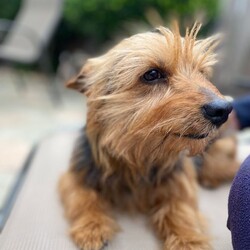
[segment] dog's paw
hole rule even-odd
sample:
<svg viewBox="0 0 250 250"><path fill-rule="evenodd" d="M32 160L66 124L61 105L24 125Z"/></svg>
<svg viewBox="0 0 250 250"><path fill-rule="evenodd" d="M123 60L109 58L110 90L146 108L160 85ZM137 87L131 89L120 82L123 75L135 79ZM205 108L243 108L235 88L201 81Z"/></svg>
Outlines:
<svg viewBox="0 0 250 250"><path fill-rule="evenodd" d="M164 244L164 250L211 250L212 248L207 239L199 239L195 237L194 238L190 237L189 239L183 239L175 235L170 235Z"/></svg>
<svg viewBox="0 0 250 250"><path fill-rule="evenodd" d="M117 230L117 227L114 227L114 225L97 223L98 222L91 222L82 224L79 222L72 227L70 231L71 236L73 240L76 244L81 250L104 250L108 243L113 237Z"/></svg>

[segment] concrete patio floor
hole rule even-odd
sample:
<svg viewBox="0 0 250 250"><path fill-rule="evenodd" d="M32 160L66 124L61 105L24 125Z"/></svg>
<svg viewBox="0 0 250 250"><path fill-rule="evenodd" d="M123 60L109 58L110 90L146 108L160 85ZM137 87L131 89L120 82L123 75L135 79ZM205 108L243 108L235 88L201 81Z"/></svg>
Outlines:
<svg viewBox="0 0 250 250"><path fill-rule="evenodd" d="M64 86L63 82L58 81L57 88L61 98L60 102L55 105L52 100L51 96L48 91L50 91L48 79L40 74L32 72L28 72L23 75L23 84L19 79L20 75L18 71L7 68L0 68L0 153L0 210L14 181L28 154L34 144L39 142L42 138L50 133L59 129L68 128L79 126L85 122L85 98L73 91L67 90Z"/></svg>

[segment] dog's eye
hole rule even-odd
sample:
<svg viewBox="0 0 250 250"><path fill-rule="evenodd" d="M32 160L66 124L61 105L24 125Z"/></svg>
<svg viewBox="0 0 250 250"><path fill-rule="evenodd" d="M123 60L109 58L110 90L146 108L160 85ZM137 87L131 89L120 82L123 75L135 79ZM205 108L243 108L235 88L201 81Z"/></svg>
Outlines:
<svg viewBox="0 0 250 250"><path fill-rule="evenodd" d="M155 69L152 69L148 71L143 75L143 80L147 82L153 82L153 81L165 78L164 76L159 70Z"/></svg>

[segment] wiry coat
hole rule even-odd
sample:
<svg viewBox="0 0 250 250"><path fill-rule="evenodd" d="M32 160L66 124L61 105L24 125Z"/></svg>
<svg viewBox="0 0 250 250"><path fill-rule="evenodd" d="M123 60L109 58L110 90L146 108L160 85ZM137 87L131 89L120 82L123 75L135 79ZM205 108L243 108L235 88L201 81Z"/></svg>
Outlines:
<svg viewBox="0 0 250 250"><path fill-rule="evenodd" d="M193 167L193 160L187 157L203 152L218 134L218 128L205 119L201 111L202 106L216 97L224 98L209 80L213 65L216 61L216 56L213 51L219 41L217 35L203 40L195 40L201 25L196 24L191 30L187 30L185 37L181 37L177 25L173 31L160 26L156 31L136 35L124 40L104 55L87 61L79 75L68 83L69 87L77 89L87 96L88 104L87 124L78 141L73 153L69 172L64 175L60 182L60 190L66 213L73 225L71 232L73 238L80 247L85 250L94 250L101 249L113 236L119 228L111 214L111 208L116 207L128 211L140 211L148 215L160 237L164 240L164 249L209 249L210 245L204 231L204 226L198 210L196 198L196 174ZM142 75L150 69L158 69L165 77L154 84L146 83Z"/></svg>

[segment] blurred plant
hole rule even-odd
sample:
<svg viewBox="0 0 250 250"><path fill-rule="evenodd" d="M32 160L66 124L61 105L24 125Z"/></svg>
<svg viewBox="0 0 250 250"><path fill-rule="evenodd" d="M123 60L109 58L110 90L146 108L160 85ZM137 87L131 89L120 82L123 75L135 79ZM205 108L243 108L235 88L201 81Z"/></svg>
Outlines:
<svg viewBox="0 0 250 250"><path fill-rule="evenodd" d="M165 25L173 15L176 15L181 22L190 19L194 20L194 16L200 13L206 17L207 23L209 26L215 20L218 9L218 0L137 0L65 0L64 19L69 29L74 33L86 38L87 37L102 42L113 37L113 35L122 31L126 30L126 23L136 21L137 22L141 21L146 23L157 24L159 25L159 18L156 18L156 22L151 20L150 19L153 10L158 13ZM157 17L154 14L153 17Z"/></svg>
<svg viewBox="0 0 250 250"><path fill-rule="evenodd" d="M127 36L140 31L149 29L154 26L161 25L167 25L174 15L178 18L182 27L190 26L197 18L202 20L205 25L202 30L204 35L209 29L216 19L218 12L219 0L64 0L64 8L63 19L55 36L51 51L56 65L58 58L62 51L83 47L87 53L99 53L102 44L119 36ZM0 0L0 18L14 19L14 18L20 7L22 0L9 0L7 5L5 0Z"/></svg>
<svg viewBox="0 0 250 250"><path fill-rule="evenodd" d="M21 0L7 0L9 1L0 0L0 18L8 19L12 20L15 16L18 11L20 6Z"/></svg>

